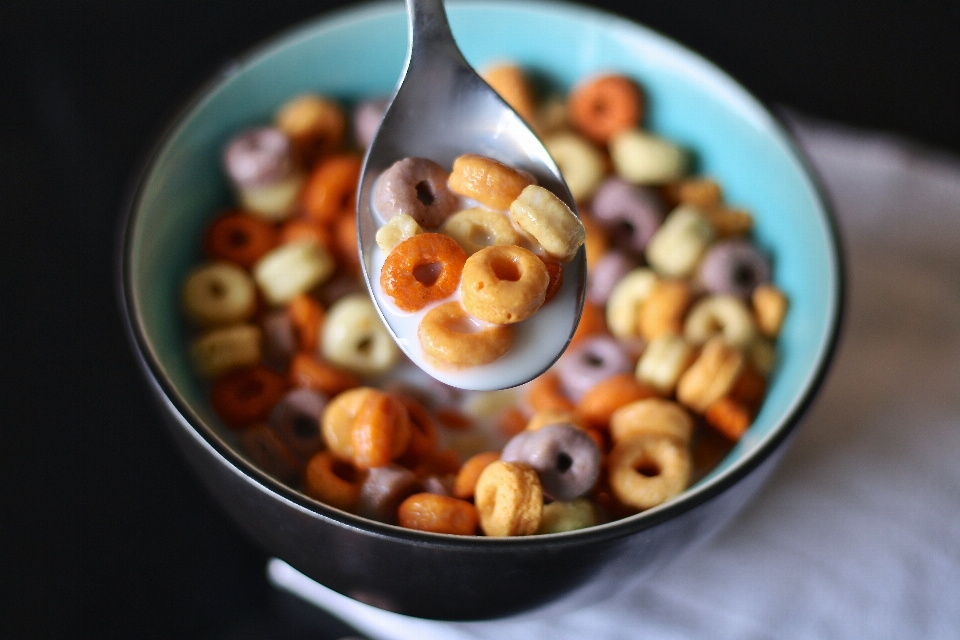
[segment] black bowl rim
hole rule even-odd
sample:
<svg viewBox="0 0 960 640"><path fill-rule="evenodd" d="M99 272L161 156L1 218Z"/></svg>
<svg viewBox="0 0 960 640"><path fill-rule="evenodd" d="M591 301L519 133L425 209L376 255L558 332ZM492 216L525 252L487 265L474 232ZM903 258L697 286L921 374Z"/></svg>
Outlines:
<svg viewBox="0 0 960 640"><path fill-rule="evenodd" d="M118 229L116 273L119 303L127 336L148 381L162 396L167 408L198 443L257 489L270 494L305 513L338 526L353 529L364 534L438 548L469 549L538 546L546 544L581 544L625 537L656 526L717 497L753 471L775 451L795 429L823 383L837 348L845 314L847 283L839 229L832 205L811 163L775 110L716 64L686 46L642 24L607 11L566 1L546 2L540 0L502 1L486 2L449 2L454 7L479 6L492 9L519 5L545 10L573 11L590 14L631 29L639 27L671 43L741 89L765 110L806 174L822 205L835 265L834 277L836 285L835 312L821 357L793 409L757 449L716 478L691 493L689 489L664 504L629 517L577 531L522 537L500 538L438 534L411 530L370 520L325 505L277 481L242 456L193 412L164 373L148 344L134 304L131 264L133 260L131 241L141 197L156 160L174 134L204 99L239 69L282 42L316 29L319 24L359 18L366 13L376 14L388 9L402 11L394 2L371 2L319 14L283 30L234 58L234 63L202 84L170 120L142 162L127 196Z"/></svg>

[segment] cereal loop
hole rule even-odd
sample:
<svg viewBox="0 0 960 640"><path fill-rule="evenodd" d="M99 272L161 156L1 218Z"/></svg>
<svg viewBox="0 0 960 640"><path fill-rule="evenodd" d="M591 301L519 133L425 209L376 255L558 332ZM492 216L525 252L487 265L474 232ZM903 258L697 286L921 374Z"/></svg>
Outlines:
<svg viewBox="0 0 960 640"><path fill-rule="evenodd" d="M543 493L536 471L525 465L500 461L496 461L486 466L478 478L475 488L475 502L483 532L488 536L504 537L508 536L529 535L535 533L539 527L543 506Z"/></svg>
<svg viewBox="0 0 960 640"><path fill-rule="evenodd" d="M609 423L614 412L621 407L632 402L655 396L656 392L652 387L636 381L632 373L624 373L611 376L593 386L582 397L576 408L576 412L588 426L598 429L605 429Z"/></svg>
<svg viewBox="0 0 960 640"><path fill-rule="evenodd" d="M510 324L523 321L533 315L543 303L550 280L545 264L533 253L518 246L490 246L479 251L467 258L462 271L461 294L464 307L473 315L479 319L497 324Z"/></svg>
<svg viewBox="0 0 960 640"><path fill-rule="evenodd" d="M560 378L555 372L548 371L529 383L528 389L525 400L527 405L535 411L556 411L572 413L576 407L571 399L566 396L562 389Z"/></svg>
<svg viewBox="0 0 960 640"><path fill-rule="evenodd" d="M354 457L352 432L354 420L367 398L380 392L370 387L358 387L339 394L330 401L323 413L321 429L324 441L328 449L339 458L352 461Z"/></svg>
<svg viewBox="0 0 960 640"><path fill-rule="evenodd" d="M358 468L365 469L384 466L404 452L410 440L410 420L406 408L396 398L381 392L375 392L365 397L352 422L351 431L351 439L354 463Z"/></svg>
<svg viewBox="0 0 960 640"><path fill-rule="evenodd" d="M667 335L681 335L683 331L683 323L685 315L693 297L690 286L686 281L678 280L661 280L655 286L639 311L638 324L641 335L649 341Z"/></svg>
<svg viewBox="0 0 960 640"><path fill-rule="evenodd" d="M398 524L402 527L435 533L459 535L474 535L478 524L477 509L467 501L431 493L417 493L405 499L398 508Z"/></svg>
<svg viewBox="0 0 960 640"><path fill-rule="evenodd" d="M410 440L406 451L413 456L422 456L434 450L437 446L438 436L436 424L431 416L421 403L405 394L396 394L396 397L407 410L410 421Z"/></svg>
<svg viewBox="0 0 960 640"><path fill-rule="evenodd" d="M331 397L349 389L359 386L359 379L351 373L345 371L305 353L298 353L292 358L289 369L289 380L295 386L313 389Z"/></svg>
<svg viewBox="0 0 960 640"><path fill-rule="evenodd" d="M695 411L702 413L714 402L727 394L735 383L744 365L744 357L738 350L728 345L721 336L717 336L708 341L697 358L684 373L679 380L676 393L678 400Z"/></svg>
<svg viewBox="0 0 960 640"><path fill-rule="evenodd" d="M333 250L333 241L330 228L326 225L309 219L298 218L285 221L279 229L279 244L284 244L302 242L312 242L329 250Z"/></svg>
<svg viewBox="0 0 960 640"><path fill-rule="evenodd" d="M679 404L661 398L651 397L623 405L615 411L610 420L610 434L615 442L620 442L636 436L649 435L672 437L684 446L688 446L695 426L692 416Z"/></svg>
<svg viewBox="0 0 960 640"><path fill-rule="evenodd" d="M503 245L519 245L522 241L521 237L514 228L507 216L501 213L480 208L470 208L456 213L446 220L441 229L442 233L455 239L469 256L488 246Z"/></svg>
<svg viewBox="0 0 960 640"><path fill-rule="evenodd" d="M535 185L530 185L523 190L514 201L509 204L510 217L517 226L535 238L551 258L564 262L572 260L580 246L584 244L586 236L586 230L579 219L562 200L545 188Z"/></svg>
<svg viewBox="0 0 960 640"><path fill-rule="evenodd" d="M512 345L514 338L512 328L506 325L496 325L480 328L474 324L458 302L447 302L431 310L424 316L418 329L418 338L425 353L439 362L458 367L475 366L492 362L507 353Z"/></svg>
<svg viewBox="0 0 960 640"><path fill-rule="evenodd" d="M622 130L634 128L643 118L644 100L639 87L631 80L623 76L611 74L598 76L580 84L571 91L568 101L568 109L571 122L576 129L595 142L603 144L607 143L612 135Z"/></svg>
<svg viewBox="0 0 960 640"><path fill-rule="evenodd" d="M287 391L289 385L281 375L261 364L251 367L235 370L228 373L215 380L212 385L210 399L212 407L228 427L238 427L266 421L273 407Z"/></svg>
<svg viewBox="0 0 960 640"><path fill-rule="evenodd" d="M512 108L528 123L533 123L536 113L536 97L533 87L520 67L510 64L496 64L482 70L480 75L503 99Z"/></svg>
<svg viewBox="0 0 960 640"><path fill-rule="evenodd" d="M203 250L206 256L215 260L226 260L248 269L278 244L277 232L270 223L251 214L240 211L233 211L220 216L211 223L203 237Z"/></svg>
<svg viewBox="0 0 960 640"><path fill-rule="evenodd" d="M555 297L563 283L563 267L560 263L541 257L539 257L547 271L548 277L548 283L545 295L544 304L548 303Z"/></svg>
<svg viewBox="0 0 960 640"><path fill-rule="evenodd" d="M363 471L357 469L348 461L338 458L328 451L322 451L313 456L307 465L304 481L304 490L308 496L335 508L351 512L357 504L366 475Z"/></svg>
<svg viewBox="0 0 960 640"><path fill-rule="evenodd" d="M705 421L729 440L735 442L739 440L748 429L752 420L751 412L746 405L726 396L716 401L708 407L704 415Z"/></svg>
<svg viewBox="0 0 960 640"><path fill-rule="evenodd" d="M264 424L258 424L242 430L238 435L239 444L244 451L252 460L256 466L271 476L283 482L293 482L299 475L303 467L302 463L271 427Z"/></svg>
<svg viewBox="0 0 960 640"><path fill-rule="evenodd" d="M359 179L362 162L361 157L351 154L344 154L327 158L320 162L310 175L303 189L302 198L303 208L309 217L321 223L331 223L344 216L354 215L357 184Z"/></svg>
<svg viewBox="0 0 960 640"><path fill-rule="evenodd" d="M459 284L464 265L467 259L465 252L452 238L438 233L424 233L410 238L401 243L387 256L381 272L380 283L385 294L392 298L396 306L403 311L416 311L453 294Z"/></svg>
<svg viewBox="0 0 960 640"><path fill-rule="evenodd" d="M689 482L691 467L691 462L688 450L671 437L639 436L615 444L608 457L609 483L614 495L624 504L641 510L648 509L664 502L684 490Z"/></svg>
<svg viewBox="0 0 960 640"><path fill-rule="evenodd" d="M373 197L375 209L385 221L399 214L407 214L423 227L430 229L438 227L458 207L458 200L448 187L448 174L439 164L424 158L405 158L395 163L376 180Z"/></svg>
<svg viewBox="0 0 960 640"><path fill-rule="evenodd" d="M320 332L325 316L325 311L322 305L313 298L305 294L300 294L291 300L288 306L289 315L297 340L297 346L300 351L307 352L314 352L318 348Z"/></svg>
<svg viewBox="0 0 960 640"><path fill-rule="evenodd" d="M528 174L519 171L490 158L473 154L465 154L455 159L448 181L449 190L460 195L471 198L488 207L500 211L506 211L514 201L526 187L535 183L534 179Z"/></svg>
<svg viewBox="0 0 960 640"><path fill-rule="evenodd" d="M500 452L493 451L489 451L476 454L467 460L460 469L455 479L452 491L454 497L462 499L469 499L473 498L476 484L479 477L483 470L490 464L500 459Z"/></svg>
<svg viewBox="0 0 960 640"><path fill-rule="evenodd" d="M320 156L337 151L343 144L347 128L346 114L336 102L319 96L307 94L294 98L281 107L276 116L277 127L288 135L293 143L298 159L305 166L312 164Z"/></svg>

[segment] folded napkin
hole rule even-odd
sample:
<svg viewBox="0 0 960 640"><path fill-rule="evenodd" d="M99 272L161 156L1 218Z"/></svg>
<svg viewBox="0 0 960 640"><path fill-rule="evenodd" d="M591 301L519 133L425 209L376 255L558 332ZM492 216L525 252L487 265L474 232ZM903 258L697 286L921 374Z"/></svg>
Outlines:
<svg viewBox="0 0 960 640"><path fill-rule="evenodd" d="M776 471L749 506L716 537L689 551L645 581L630 585L600 604L547 617L535 613L493 622L451 623L420 620L378 610L349 599L315 583L277 559L267 569L272 582L330 611L372 638L610 639L763 638L960 638L960 300L960 159L890 136L844 128L787 113L786 118L823 181L838 218L845 250L849 290L845 330L828 379Z"/></svg>

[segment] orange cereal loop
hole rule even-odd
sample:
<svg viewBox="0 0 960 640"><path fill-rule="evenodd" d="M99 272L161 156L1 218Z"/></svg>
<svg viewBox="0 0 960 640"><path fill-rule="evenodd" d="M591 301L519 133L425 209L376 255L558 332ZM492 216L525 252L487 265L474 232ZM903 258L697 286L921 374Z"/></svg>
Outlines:
<svg viewBox="0 0 960 640"><path fill-rule="evenodd" d="M237 437L241 447L258 468L282 482L289 483L293 482L302 472L303 464L270 426L263 424L257 424L242 430Z"/></svg>
<svg viewBox="0 0 960 640"><path fill-rule="evenodd" d="M357 274L361 273L356 223L356 217L351 215L341 217L333 224L333 240L334 252L338 263L348 268L350 272Z"/></svg>
<svg viewBox="0 0 960 640"><path fill-rule="evenodd" d="M279 231L279 243L284 244L298 242L313 242L330 250L333 248L332 234L327 225L307 219L289 219L282 224Z"/></svg>
<svg viewBox="0 0 960 640"><path fill-rule="evenodd" d="M682 335L684 318L693 298L690 286L687 282L680 280L662 280L657 282L647 298L639 308L638 324L641 335L647 340L651 340L668 335Z"/></svg>
<svg viewBox="0 0 960 640"><path fill-rule="evenodd" d="M752 413L746 405L729 397L725 397L716 401L708 407L704 415L705 420L709 425L728 439L734 442L738 441L749 428L752 421Z"/></svg>
<svg viewBox="0 0 960 640"><path fill-rule="evenodd" d="M352 422L351 434L353 461L358 468L365 469L384 466L404 452L410 440L410 427L409 416L403 404L392 396L378 391L366 396Z"/></svg>
<svg viewBox="0 0 960 640"><path fill-rule="evenodd" d="M459 535L475 535L479 518L476 509L469 501L431 493L420 493L409 496L398 507L398 523L401 527L435 533Z"/></svg>
<svg viewBox="0 0 960 640"><path fill-rule="evenodd" d="M436 424L426 408L418 401L404 394L396 394L395 396L406 408L410 419L411 433L410 441L406 452L413 457L420 457L434 450L437 446L438 436Z"/></svg>
<svg viewBox="0 0 960 640"><path fill-rule="evenodd" d="M471 418L458 410L448 407L439 407L435 412L438 421L445 427L452 430L463 431L470 430L473 426L473 422Z"/></svg>
<svg viewBox="0 0 960 640"><path fill-rule="evenodd" d="M320 332L325 316L325 311L322 305L308 294L299 294L288 303L288 312L297 340L297 348L302 352L314 353L318 349Z"/></svg>
<svg viewBox="0 0 960 640"><path fill-rule="evenodd" d="M227 260L248 269L278 244L277 232L269 222L257 216L240 211L232 211L219 216L209 225L203 239L203 251L208 258Z"/></svg>
<svg viewBox="0 0 960 640"><path fill-rule="evenodd" d="M476 483L474 500L480 517L480 525L485 535L500 537L534 534L537 530L542 516L543 502L542 487L536 471L523 464L506 462L498 460L487 465L482 471Z"/></svg>
<svg viewBox="0 0 960 640"><path fill-rule="evenodd" d="M550 279L544 262L527 249L513 245L485 247L467 258L463 268L460 288L463 306L474 316L482 320L497 324L510 324L523 321L535 314L543 303Z"/></svg>
<svg viewBox="0 0 960 640"><path fill-rule="evenodd" d="M456 451L449 449L437 449L429 452L413 462L411 469L418 478L425 478L431 476L444 476L458 473L461 466L460 458ZM405 457L403 462L408 462Z"/></svg>
<svg viewBox="0 0 960 640"><path fill-rule="evenodd" d="M510 438L524 430L527 422L527 417L522 410L517 407L512 407L501 413L497 421L497 431L504 437Z"/></svg>
<svg viewBox="0 0 960 640"><path fill-rule="evenodd" d="M728 394L731 399L735 400L755 412L760 406L766 394L767 384L766 380L751 366L745 365L739 376L734 383Z"/></svg>
<svg viewBox="0 0 960 640"><path fill-rule="evenodd" d="M293 99L281 107L276 117L277 127L291 139L298 159L303 166L309 166L323 155L335 152L342 147L347 129L347 118L342 108L334 101L320 96L307 94Z"/></svg>
<svg viewBox="0 0 960 640"><path fill-rule="evenodd" d="M632 373L623 373L606 378L589 389L582 397L576 408L576 412L591 428L606 429L614 412L621 407L635 401L657 396L655 389L636 380Z"/></svg>
<svg viewBox="0 0 960 640"><path fill-rule="evenodd" d="M560 263L540 257L547 271L549 280L545 295L544 304L552 300L558 292L563 282L563 268Z"/></svg>
<svg viewBox="0 0 960 640"><path fill-rule="evenodd" d="M361 158L353 154L344 154L330 157L321 161L308 177L302 193L302 205L307 215L314 220L321 223L332 223L341 217L355 215L356 191L362 164Z"/></svg>
<svg viewBox="0 0 960 640"><path fill-rule="evenodd" d="M588 270L596 266L597 262L607 251L609 247L609 239L606 233L598 224L591 215L587 215L585 211L581 211L580 219L586 231L586 237L584 243Z"/></svg>
<svg viewBox="0 0 960 640"><path fill-rule="evenodd" d="M574 87L568 98L568 111L571 124L586 137L599 144L606 144L613 134L637 127L643 117L644 97L636 83L624 76L612 74L596 76Z"/></svg>
<svg viewBox="0 0 960 640"><path fill-rule="evenodd" d="M402 242L387 256L381 272L380 281L382 289L402 311L415 311L449 296L457 290L467 257L463 249L451 237L436 233L424 233L412 237Z"/></svg>
<svg viewBox="0 0 960 640"><path fill-rule="evenodd" d="M263 365L254 366L230 371L214 381L211 388L210 399L213 408L227 426L235 428L266 421L274 405L279 401L289 388L287 381L282 375Z"/></svg>
<svg viewBox="0 0 960 640"><path fill-rule="evenodd" d="M573 412L576 406L562 391L559 377L554 373L548 371L537 378L530 383L525 400L528 405L535 411L548 411Z"/></svg>
<svg viewBox="0 0 960 640"><path fill-rule="evenodd" d="M535 93L531 84L520 67L510 64L500 64L485 68L480 75L504 100L512 108L528 123L533 123L536 115L537 102Z"/></svg>
<svg viewBox="0 0 960 640"><path fill-rule="evenodd" d="M333 455L345 460L353 461L353 441L352 434L354 421L366 399L370 396L381 392L369 387L358 387L338 394L328 403L323 414L321 424L321 431L325 445Z"/></svg>
<svg viewBox="0 0 960 640"><path fill-rule="evenodd" d="M455 159L448 180L448 187L455 193L475 200L483 205L495 210L504 211L508 210L511 204L528 185L535 184L535 180L529 174L523 173L488 157L472 154L465 154Z"/></svg>
<svg viewBox="0 0 960 640"><path fill-rule="evenodd" d="M605 312L599 305L586 301L584 304L579 324L570 342L571 347L580 341L591 336L603 334L607 332L605 316Z"/></svg>
<svg viewBox="0 0 960 640"><path fill-rule="evenodd" d="M328 505L346 511L352 511L358 502L366 473L354 467L350 462L338 458L328 451L323 451L314 455L307 464L304 480L304 490L307 495Z"/></svg>
<svg viewBox="0 0 960 640"><path fill-rule="evenodd" d="M289 370L289 378L292 385L299 387L305 387L319 391L328 397L332 397L344 391L359 386L360 382L355 375L316 358L306 353L298 353L292 358Z"/></svg>
<svg viewBox="0 0 960 640"><path fill-rule="evenodd" d="M454 368L476 366L492 362L507 353L512 346L514 337L513 330L509 325L490 325L482 329L475 325L458 301L452 301L440 305L430 310L423 318L418 328L418 339L426 355L439 365L448 365Z"/></svg>
<svg viewBox="0 0 960 640"><path fill-rule="evenodd" d="M454 482L452 493L454 497L467 500L473 498L476 483L482 471L490 464L500 459L500 452L492 451L487 452L478 453L467 460L460 469Z"/></svg>

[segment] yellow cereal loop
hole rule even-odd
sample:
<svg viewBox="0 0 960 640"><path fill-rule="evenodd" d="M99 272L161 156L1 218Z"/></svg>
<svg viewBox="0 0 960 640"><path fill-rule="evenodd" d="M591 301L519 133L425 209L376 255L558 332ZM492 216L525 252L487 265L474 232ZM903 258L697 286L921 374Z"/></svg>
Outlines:
<svg viewBox="0 0 960 640"><path fill-rule="evenodd" d="M383 373L394 367L400 356L399 348L385 328L368 295L364 293L346 295L331 306L323 323L321 347L323 357L331 363L361 375L374 375Z"/></svg>
<svg viewBox="0 0 960 640"><path fill-rule="evenodd" d="M746 348L755 340L757 333L752 314L744 302L735 296L723 294L709 296L696 303L689 312L685 321L683 333L688 342L699 346L720 333L731 347Z"/></svg>
<svg viewBox="0 0 960 640"><path fill-rule="evenodd" d="M333 258L326 248L312 241L301 241L282 245L263 256L253 267L253 276L267 301L274 305L285 304L298 295L327 280L333 273L335 266Z"/></svg>
<svg viewBox="0 0 960 640"><path fill-rule="evenodd" d="M247 320L256 310L256 292L254 283L245 270L238 266L226 261L218 261L200 267L191 272L183 286L182 295L182 303L185 314L196 324L202 327L212 327L233 324Z"/></svg>
<svg viewBox="0 0 960 640"><path fill-rule="evenodd" d="M545 188L535 185L530 185L509 205L510 217L519 227L537 240L550 257L563 262L568 262L573 258L577 250L585 242L586 232L583 225L574 213L554 194Z"/></svg>
<svg viewBox="0 0 960 640"><path fill-rule="evenodd" d="M686 447L669 437L647 435L633 437L615 444L608 457L609 483L615 495L623 504L642 510L657 506L683 491L689 483L691 470L690 455Z"/></svg>
<svg viewBox="0 0 960 640"><path fill-rule="evenodd" d="M449 217L444 223L440 231L454 239L469 256L488 246L513 245L519 245L522 241L521 237L514 228L507 216L502 213L480 208L470 208L458 212Z"/></svg>
<svg viewBox="0 0 960 640"><path fill-rule="evenodd" d="M674 278L685 278L692 275L708 246L714 237L714 229L698 209L689 205L681 205L667 216L666 220L650 239L645 252L648 263L660 276Z"/></svg>
<svg viewBox="0 0 960 640"><path fill-rule="evenodd" d="M534 314L544 302L549 279L547 270L543 262L531 252L518 246L489 246L470 256L464 265L460 289L463 306L473 315L484 321L499 324L511 324L525 320Z"/></svg>
<svg viewBox="0 0 960 640"><path fill-rule="evenodd" d="M682 336L674 335L665 335L649 341L638 361L635 372L635 376L638 381L650 385L662 395L671 395L680 377L693 360L695 355L694 348Z"/></svg>
<svg viewBox="0 0 960 640"><path fill-rule="evenodd" d="M678 180L686 174L689 161L687 154L681 147L647 132L634 129L613 134L609 142L609 151L617 174L626 181L638 185L656 185Z"/></svg>
<svg viewBox="0 0 960 640"><path fill-rule="evenodd" d="M389 253L397 246L404 241L416 235L423 233L423 230L413 217L405 213L401 213L390 218L377 232L375 238L378 245L384 253Z"/></svg>
<svg viewBox="0 0 960 640"><path fill-rule="evenodd" d="M262 331L258 326L247 324L241 324L213 330L191 343L191 354L195 367L200 374L212 378L235 368L258 364L261 358Z"/></svg>
<svg viewBox="0 0 960 640"><path fill-rule="evenodd" d="M599 186L605 176L606 170L604 157L600 151L582 136L572 132L558 132L544 139L544 145L557 164L572 195L577 202L588 200Z"/></svg>
<svg viewBox="0 0 960 640"><path fill-rule="evenodd" d="M703 413L711 404L727 394L737 379L744 365L744 358L740 351L728 345L721 336L716 336L706 343L699 356L680 378L677 387L677 400L698 413Z"/></svg>
<svg viewBox="0 0 960 640"><path fill-rule="evenodd" d="M475 488L475 504L479 513L481 530L488 536L504 537L535 534L540 524L543 507L543 499L542 488L536 472L528 466L517 463L502 462L498 460L486 466L477 481Z"/></svg>
<svg viewBox="0 0 960 640"><path fill-rule="evenodd" d="M640 267L629 272L614 286L607 303L606 312L606 320L609 331L615 337L621 339L636 337L640 335L639 316L641 306L653 290L657 282L657 276L650 269Z"/></svg>
<svg viewBox="0 0 960 640"><path fill-rule="evenodd" d="M679 404L662 398L647 398L629 403L616 410L611 417L609 428L614 442L620 442L635 436L646 435L655 435L673 438L686 447L689 443L695 426L692 416Z"/></svg>

